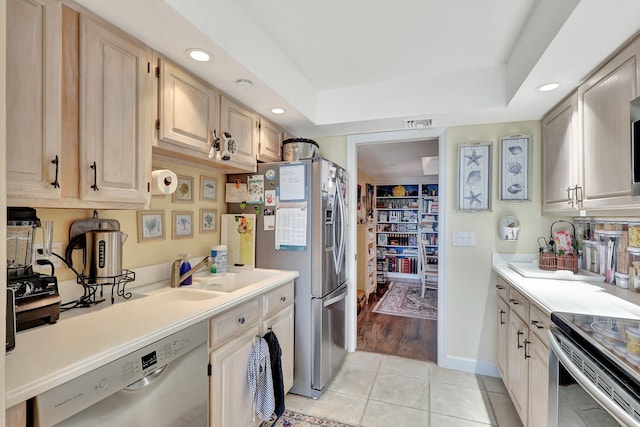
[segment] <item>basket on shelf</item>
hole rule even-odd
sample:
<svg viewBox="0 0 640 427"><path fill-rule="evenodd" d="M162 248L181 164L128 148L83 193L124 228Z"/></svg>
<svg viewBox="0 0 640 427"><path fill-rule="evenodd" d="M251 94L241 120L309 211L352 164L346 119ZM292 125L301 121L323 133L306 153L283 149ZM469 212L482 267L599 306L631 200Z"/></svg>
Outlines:
<svg viewBox="0 0 640 427"><path fill-rule="evenodd" d="M565 222L570 224L573 228L572 242L575 242L575 228L571 222L561 220L554 222L551 226L551 236L549 242L548 242L542 237L538 239L539 245L539 254L538 263L541 270L553 271L562 270L572 271L574 273L578 273L578 254L575 252L567 252L560 250L556 252L554 249L555 244L554 239L553 226L559 222ZM541 238L545 243L544 247L540 242Z"/></svg>

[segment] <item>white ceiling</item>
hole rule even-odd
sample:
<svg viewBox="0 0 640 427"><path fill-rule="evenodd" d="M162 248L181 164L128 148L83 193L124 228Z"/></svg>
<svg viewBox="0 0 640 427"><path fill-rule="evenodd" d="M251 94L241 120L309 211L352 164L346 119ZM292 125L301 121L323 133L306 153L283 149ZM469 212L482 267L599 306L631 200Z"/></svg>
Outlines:
<svg viewBox="0 0 640 427"><path fill-rule="evenodd" d="M435 127L541 119L542 115L578 85L586 75L640 28L640 1L635 0L368 0L114 0L77 0L82 4L296 135L309 138L404 129L403 119L431 118ZM208 63L194 63L183 53L189 47L200 47L212 52L216 59ZM535 92L537 85L556 80L562 84L557 91L546 93ZM245 77L255 82L252 87L239 87L234 81ZM270 108L279 105L288 111L282 116L272 115Z"/></svg>

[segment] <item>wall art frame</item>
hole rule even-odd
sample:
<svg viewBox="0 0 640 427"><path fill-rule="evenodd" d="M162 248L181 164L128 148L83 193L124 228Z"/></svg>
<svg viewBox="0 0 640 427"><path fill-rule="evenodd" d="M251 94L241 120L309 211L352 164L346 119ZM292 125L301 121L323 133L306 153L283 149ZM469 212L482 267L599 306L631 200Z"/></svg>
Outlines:
<svg viewBox="0 0 640 427"><path fill-rule="evenodd" d="M200 234L208 233L212 233L217 231L217 222L218 224L217 215L217 209L201 208L199 212L200 222Z"/></svg>
<svg viewBox="0 0 640 427"><path fill-rule="evenodd" d="M530 200L529 191L530 145L531 135L523 134L514 134L500 138L501 165L500 170L500 199L504 201L525 201Z"/></svg>
<svg viewBox="0 0 640 427"><path fill-rule="evenodd" d="M151 210L147 211L137 211L137 228L138 242L156 240L165 240L165 214L164 210Z"/></svg>
<svg viewBox="0 0 640 427"><path fill-rule="evenodd" d="M193 192L193 177L184 176L178 175L177 180L177 187L176 191L172 195L172 202L177 203L191 203L194 201Z"/></svg>
<svg viewBox="0 0 640 427"><path fill-rule="evenodd" d="M193 211L172 211L172 239L190 238L194 236L193 227Z"/></svg>
<svg viewBox="0 0 640 427"><path fill-rule="evenodd" d="M457 209L460 211L491 211L491 162L492 142L470 142L458 145L458 200Z"/></svg>
<svg viewBox="0 0 640 427"><path fill-rule="evenodd" d="M217 179L212 177L201 175L200 178L200 200L213 202L217 201Z"/></svg>

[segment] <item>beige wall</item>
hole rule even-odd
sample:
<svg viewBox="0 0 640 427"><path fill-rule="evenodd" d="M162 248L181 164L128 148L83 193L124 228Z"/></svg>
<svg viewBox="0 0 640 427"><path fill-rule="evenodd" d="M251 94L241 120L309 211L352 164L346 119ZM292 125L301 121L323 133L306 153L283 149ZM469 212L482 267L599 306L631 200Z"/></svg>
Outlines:
<svg viewBox="0 0 640 427"><path fill-rule="evenodd" d="M445 180L449 183L445 201L447 205L447 261L448 293L447 316L447 356L475 360L479 362L493 363L496 301L495 290L495 275L491 268L491 253L537 253L536 237L547 235L552 218L541 217L541 127L538 121L486 125L449 128L447 134L447 164ZM456 212L457 182L457 145L473 141L492 141L492 210L488 212ZM516 133L532 134L530 151L531 161L530 187L530 200L521 202L505 202L499 200L499 142L501 137ZM497 228L500 218L508 214L516 216L521 224L520 240L507 242L499 239ZM451 247L451 233L459 231L475 231L476 247Z"/></svg>
<svg viewBox="0 0 640 427"><path fill-rule="evenodd" d="M123 267L132 268L166 262L176 259L178 253L185 252L193 256L208 254L211 247L220 243L220 233L219 228L220 214L226 213L226 205L224 201L224 188L225 176L219 172L179 165L173 165L165 162L153 161L153 169L169 169L180 175L192 177L194 184L194 201L190 203L173 203L171 195L152 196L151 209L163 211L165 216L165 238L161 240L155 240L138 242L137 221L137 212L128 210L99 210L99 218L119 220L121 229L129 235L123 247ZM63 255L68 243L68 237L70 226L75 220L91 218L92 210L63 209L40 209L36 210L41 220L54 220L54 242L63 242L62 249ZM172 211L186 211L193 212L194 218L193 227L194 237L172 240ZM218 229L213 233L202 234L199 229L200 225L199 213L201 208L212 209L217 209ZM217 201L200 201L200 175L216 178L218 182ZM56 274L59 280L73 279L74 275L70 270L64 267L56 268ZM80 251L76 250L74 256L74 262L80 262Z"/></svg>
<svg viewBox="0 0 640 427"><path fill-rule="evenodd" d="M347 168L346 146L347 142L347 136L335 136L333 137L329 137L315 138L314 140L318 143L320 150L320 155L325 158L334 162L344 168Z"/></svg>
<svg viewBox="0 0 640 427"><path fill-rule="evenodd" d="M2 159L6 158L5 154L6 140L6 94L5 90L6 84L6 52L5 48L6 42L6 31L0 31L0 153L2 153ZM2 224L6 224L6 193L5 180L0 180L0 220ZM5 401L4 397L5 383L5 377L4 373L5 367L5 356L3 352L0 358L0 368L3 374L0 379L0 389L2 392L2 397L0 397L0 414L5 413ZM6 313L5 309L6 305L6 281L0 288L0 318L6 318ZM0 0L0 28L6 29L6 0ZM6 166L3 159L0 163L0 176L6 176ZM0 259L6 259L6 245L1 245L0 252ZM0 228L0 237L1 241L5 241L6 237L6 227ZM6 331L4 325L1 329L0 339L6 342ZM6 277L6 263L3 263L0 273L0 277ZM2 415L0 423L0 426L4 426L4 418Z"/></svg>

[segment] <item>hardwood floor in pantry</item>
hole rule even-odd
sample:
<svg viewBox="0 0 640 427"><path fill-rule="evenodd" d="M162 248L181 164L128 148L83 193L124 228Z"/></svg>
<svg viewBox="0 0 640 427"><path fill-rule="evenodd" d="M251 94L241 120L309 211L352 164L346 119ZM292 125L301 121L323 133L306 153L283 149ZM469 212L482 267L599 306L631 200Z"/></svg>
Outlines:
<svg viewBox="0 0 640 427"><path fill-rule="evenodd" d="M437 358L437 320L422 319L374 313L373 309L382 296L375 292L369 296L369 301L360 312L357 318L357 350L373 352L415 359L423 361L436 362Z"/></svg>

